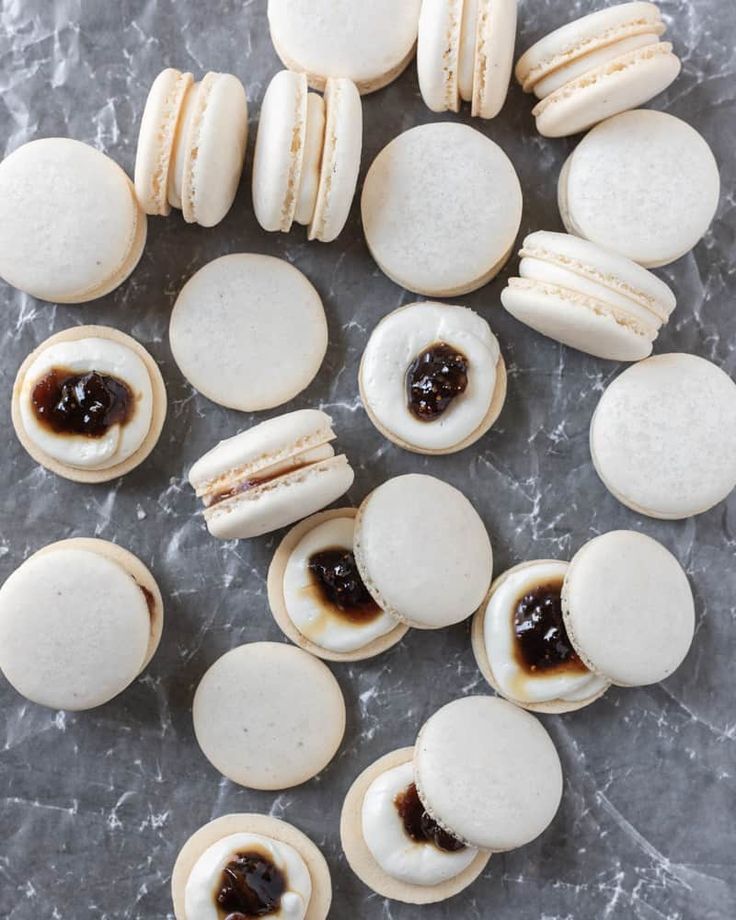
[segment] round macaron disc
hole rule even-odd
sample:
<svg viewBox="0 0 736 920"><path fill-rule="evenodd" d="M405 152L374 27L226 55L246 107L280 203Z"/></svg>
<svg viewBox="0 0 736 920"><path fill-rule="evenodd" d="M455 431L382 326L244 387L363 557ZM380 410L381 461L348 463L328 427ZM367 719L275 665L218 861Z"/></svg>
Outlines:
<svg viewBox="0 0 736 920"><path fill-rule="evenodd" d="M598 537L583 546L572 560L564 582L562 600L565 623L570 640L588 667L620 686L643 686L663 680L676 670L686 656L692 642L695 623L693 595L686 575L676 558L657 541L643 534L631 531L612 531Z"/></svg>
<svg viewBox="0 0 736 920"><path fill-rule="evenodd" d="M485 696L473 696L456 700L442 707L422 727L415 746L414 764L417 789L425 809L441 826L468 844L491 851L505 851L525 845L540 835L552 821L561 801L563 780L560 760L552 740L540 722L532 715L504 700Z"/></svg>
<svg viewBox="0 0 736 920"><path fill-rule="evenodd" d="M103 296L118 287L135 268L142 253L146 237L146 216L138 204L132 183L120 167L103 153L79 141L61 138L45 138L20 146L0 164L0 276L15 287L39 299L61 303L81 303Z"/></svg>
<svg viewBox="0 0 736 920"><path fill-rule="evenodd" d="M436 123L412 128L393 140L379 153L368 171L362 194L362 217L367 244L378 265L388 277L409 290L429 296L446 297L468 293L484 285L500 271L511 252L521 222L522 192L513 164L499 146L479 132L462 124Z"/></svg>
<svg viewBox="0 0 736 920"><path fill-rule="evenodd" d="M298 648L285 644L258 642L236 647L216 661L204 675L195 694L193 712L195 736L205 756L218 771L234 782L251 789L276 790L290 788L311 779L329 763L337 752L345 731L345 703L337 681L321 661Z"/></svg>
<svg viewBox="0 0 736 920"><path fill-rule="evenodd" d="M656 356L627 369L606 389L593 416L590 431L590 448L595 469L610 492L629 508L652 517L666 519L683 519L706 511L727 497L736 485L736 384L724 371L705 359L689 354L668 354Z"/></svg>
<svg viewBox="0 0 736 920"><path fill-rule="evenodd" d="M563 220L568 231L620 253L647 267L657 267L673 262L691 250L706 233L716 213L720 191L718 165L707 143L697 131L685 122L669 114L651 110L636 110L619 115L600 124L585 136L565 164L559 182L559 203Z"/></svg>
<svg viewBox="0 0 736 920"><path fill-rule="evenodd" d="M422 629L437 629L457 623L469 617L481 603L491 583L493 560L491 544L486 528L474 507L460 491L443 481L427 475L410 474L389 479L370 494L359 509L354 538L355 558L364 583L381 608L411 626Z"/></svg>
<svg viewBox="0 0 736 920"><path fill-rule="evenodd" d="M300 271L285 261L270 256L251 254L230 254L208 263L189 280L180 293L172 313L169 332L172 351L180 370L190 383L205 396L218 404L243 411L256 411L276 407L290 400L308 386L318 372L327 348L327 323L321 299L312 285Z"/></svg>

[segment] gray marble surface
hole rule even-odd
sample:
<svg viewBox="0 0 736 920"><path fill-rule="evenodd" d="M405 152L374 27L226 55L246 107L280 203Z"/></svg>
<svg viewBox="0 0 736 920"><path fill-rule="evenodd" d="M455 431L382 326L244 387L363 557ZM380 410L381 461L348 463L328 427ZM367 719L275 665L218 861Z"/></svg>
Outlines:
<svg viewBox="0 0 736 920"><path fill-rule="evenodd" d="M0 578L44 543L76 535L96 535L128 546L153 568L166 598L166 628L160 650L145 675L122 696L94 712L66 715L26 704L0 679L0 916L13 920L170 917L169 876L178 848L199 825L228 811L259 810L288 818L313 837L327 855L334 881L334 918L495 918L499 920L722 920L736 916L736 724L732 677L736 648L736 496L698 519L662 524L630 513L609 496L592 470L587 445L588 421L604 386L619 369L543 340L502 312L498 296L507 274L463 301L490 319L510 368L509 398L499 423L475 448L451 458L423 459L399 451L371 428L357 397L356 370L368 333L382 314L413 299L382 276L363 245L358 207L337 244L309 244L300 230L286 236L261 232L252 214L247 179L227 220L213 231L185 225L178 215L150 221L149 244L136 274L113 295L83 307L42 304L1 284L0 447ZM687 568L697 599L697 632L690 658L666 684L638 690L615 690L583 713L544 719L559 748L566 776L562 809L546 834L526 848L492 859L481 880L454 901L421 910L376 898L352 875L341 852L337 828L342 797L356 774L381 754L413 742L417 728L436 708L458 695L486 691L471 655L467 624L438 633L411 632L399 646L373 662L333 668L346 696L349 728L338 758L318 779L280 795L252 793L221 779L201 756L193 737L190 708L194 688L206 668L224 651L244 641L282 638L268 612L264 576L278 536L225 545L208 538L184 475L191 462L215 441L251 424L255 419L216 407L190 389L172 361L167 340L168 315L179 288L194 271L219 254L255 250L285 257L304 270L324 296L332 339L323 371L292 408L317 405L333 414L341 443L356 467L354 503L388 476L420 470L443 477L470 494L492 534L498 570L530 557L567 557L593 534L619 527L639 529L665 542ZM162 66L232 71L246 83L251 106L250 162L260 99L279 63L271 47L262 0L0 0L0 142L3 154L35 136L69 135L99 146L132 172L138 123L149 84ZM15 440L8 417L12 381L23 356L52 332L83 322L111 323L143 341L161 363L172 403L161 442L147 464L113 485L83 488L38 469ZM724 192L716 223L698 250L661 272L678 293L678 312L657 343L657 352L688 351L707 356L736 377L734 150L736 143L736 19L732 0L666 0L662 5L685 70L674 86L652 104L691 121L713 144L722 168ZM572 141L543 141L533 130L529 100L514 86L501 118L478 127L504 146L519 170L525 194L523 231L559 228L554 181ZM395 85L365 100L365 170L377 152L401 130L434 118L420 100L412 67ZM558 24L598 6L597 0L521 0L519 50Z"/></svg>

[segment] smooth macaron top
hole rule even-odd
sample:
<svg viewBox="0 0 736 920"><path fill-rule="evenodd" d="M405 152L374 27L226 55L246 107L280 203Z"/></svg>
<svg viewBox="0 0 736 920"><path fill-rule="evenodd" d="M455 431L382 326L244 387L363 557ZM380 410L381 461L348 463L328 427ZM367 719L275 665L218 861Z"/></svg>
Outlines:
<svg viewBox="0 0 736 920"><path fill-rule="evenodd" d="M419 732L414 755L415 780L420 797L427 812L444 828L468 844L492 851L505 851L525 845L541 834L553 820L561 801L563 781L561 764L554 743L541 723L532 715L504 700L485 696L470 696L448 703L430 717Z"/></svg>
<svg viewBox="0 0 736 920"><path fill-rule="evenodd" d="M480 604L488 589L492 575L493 557L490 539L482 520L467 498L452 486L432 476L411 474L392 478L374 490L365 500L359 509L354 538L354 553L362 579L379 606L399 620L417 628L436 629L459 622L471 615Z"/></svg>
<svg viewBox="0 0 736 920"><path fill-rule="evenodd" d="M691 646L695 624L693 595L686 575L676 558L657 541L641 533L630 531L611 531L585 544L573 558L564 581L562 600L565 626L575 649L589 668L616 684L624 686L643 686L663 680L675 671L684 659Z"/></svg>

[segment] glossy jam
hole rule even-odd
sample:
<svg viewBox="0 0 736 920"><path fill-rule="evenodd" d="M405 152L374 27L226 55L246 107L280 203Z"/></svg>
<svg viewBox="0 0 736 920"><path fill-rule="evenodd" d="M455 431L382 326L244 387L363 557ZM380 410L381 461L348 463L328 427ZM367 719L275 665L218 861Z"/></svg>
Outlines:
<svg viewBox="0 0 736 920"><path fill-rule="evenodd" d="M225 913L226 920L243 920L273 915L280 910L282 896L287 888L286 876L264 854L257 851L252 851L237 855L224 869L216 896L216 903Z"/></svg>
<svg viewBox="0 0 736 920"><path fill-rule="evenodd" d="M93 371L82 375L60 368L54 368L36 383L32 392L32 405L37 419L57 434L80 435L95 438L103 437L112 426L125 424L131 416L134 404L134 397L129 387L122 380Z"/></svg>
<svg viewBox="0 0 736 920"><path fill-rule="evenodd" d="M407 370L406 379L406 390L409 411L419 420L429 422L436 420L446 411L454 399L461 395L466 389L468 384L468 360L461 352L445 343L440 342L434 344L417 356Z"/></svg>
<svg viewBox="0 0 736 920"><path fill-rule="evenodd" d="M514 624L517 656L520 664L530 672L548 672L554 669L583 672L587 671L570 643L564 624L561 601L562 581L556 581L540 585L522 596L517 603L514 615Z"/></svg>
<svg viewBox="0 0 736 920"><path fill-rule="evenodd" d="M381 615L382 611L372 598L361 579L353 553L343 548L329 548L314 554L309 559L308 566L313 582L323 601L342 616L358 623L366 623Z"/></svg>
<svg viewBox="0 0 736 920"><path fill-rule="evenodd" d="M464 849L465 845L440 827L425 810L418 795L415 784L411 784L404 792L396 796L395 805L402 821L407 835L416 842L434 844L438 849L450 852L454 852Z"/></svg>

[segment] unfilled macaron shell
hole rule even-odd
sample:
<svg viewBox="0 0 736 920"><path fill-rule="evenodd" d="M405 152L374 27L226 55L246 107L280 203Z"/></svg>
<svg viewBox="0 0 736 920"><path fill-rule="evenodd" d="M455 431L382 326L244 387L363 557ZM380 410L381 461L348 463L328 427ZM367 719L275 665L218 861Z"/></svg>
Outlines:
<svg viewBox="0 0 736 920"><path fill-rule="evenodd" d="M273 790L290 788L309 780L327 766L339 748L345 729L345 705L339 685L325 664L302 650L285 644L257 642L235 648L216 661L204 675L196 692L193 705L194 731L202 751L215 768L234 782L252 789Z"/></svg>
<svg viewBox="0 0 736 920"><path fill-rule="evenodd" d="M653 357L624 371L604 392L591 422L590 444L593 463L604 484L615 497L635 511L662 519L683 519L706 511L727 497L736 485L736 384L724 371L705 359L690 354L668 354Z"/></svg>
<svg viewBox="0 0 736 920"><path fill-rule="evenodd" d="M560 760L552 740L540 722L527 712L501 699L484 696L474 696L456 700L442 707L422 727L416 743L414 761L417 789L425 809L441 826L470 845L493 851L505 851L525 845L541 834L553 820L561 801L563 780Z"/></svg>
<svg viewBox="0 0 736 920"><path fill-rule="evenodd" d="M381 607L401 621L417 628L436 629L457 623L469 617L480 604L491 583L493 560L491 543L483 522L467 498L451 485L431 476L410 474L390 479L372 492L360 507L356 526L354 552L361 576L366 586Z"/></svg>
<svg viewBox="0 0 736 920"><path fill-rule="evenodd" d="M574 646L588 667L617 684L624 686L648 685L663 680L676 670L686 656L692 642L695 623L693 595L686 575L675 557L657 541L643 534L631 531L614 531L599 536L582 547L572 560L563 587L563 610L567 631Z"/></svg>

